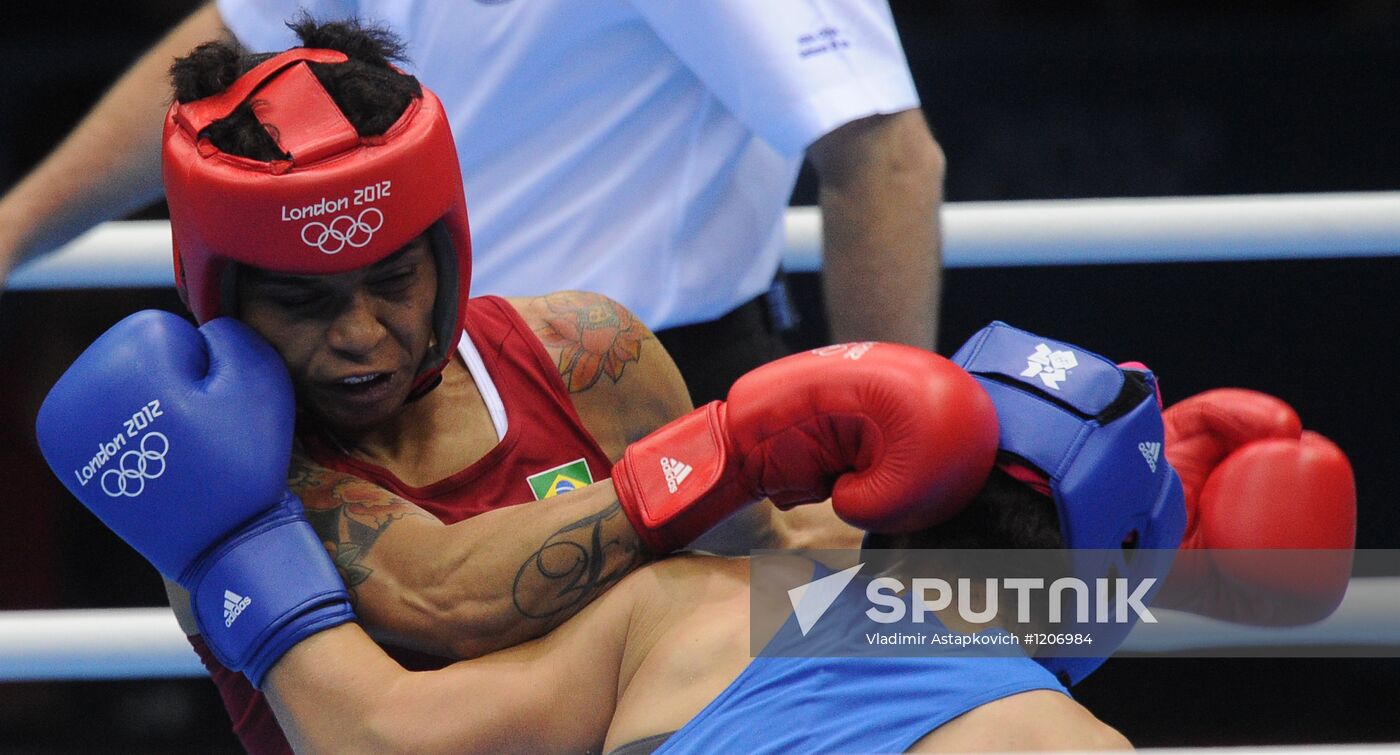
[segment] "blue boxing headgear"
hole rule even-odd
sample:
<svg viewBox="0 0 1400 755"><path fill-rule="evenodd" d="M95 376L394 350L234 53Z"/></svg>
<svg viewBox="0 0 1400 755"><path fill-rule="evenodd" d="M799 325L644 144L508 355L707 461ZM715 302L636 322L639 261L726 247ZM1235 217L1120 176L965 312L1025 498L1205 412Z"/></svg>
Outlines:
<svg viewBox="0 0 1400 755"><path fill-rule="evenodd" d="M1161 584L1184 533L1186 520L1183 487L1163 454L1164 430L1152 372L1122 368L1106 358L1059 341L1043 338L995 321L974 335L951 359L974 376L993 399L1000 425L999 449L1045 474L1058 512L1061 534L1067 548L1092 551L1075 557L1075 575L1088 579L1116 574L1134 581L1154 576ZM1036 659L1052 671L1074 684L1100 666L1105 658L1048 657ZM1110 654L1127 635L1131 622L1109 637L1097 630L1095 650ZM1151 549L1137 555L1124 549Z"/></svg>

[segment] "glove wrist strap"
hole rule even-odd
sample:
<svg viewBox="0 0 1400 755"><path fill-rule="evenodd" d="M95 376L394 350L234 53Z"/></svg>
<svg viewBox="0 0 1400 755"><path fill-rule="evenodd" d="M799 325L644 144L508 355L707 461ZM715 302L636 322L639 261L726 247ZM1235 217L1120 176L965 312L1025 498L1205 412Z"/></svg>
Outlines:
<svg viewBox="0 0 1400 755"><path fill-rule="evenodd" d="M299 501L291 497L197 560L178 580L189 590L196 621L207 644L219 662L232 670L243 671L257 687L270 667L297 642L319 631L355 620L348 594L321 541L303 515Z"/></svg>
<svg viewBox="0 0 1400 755"><path fill-rule="evenodd" d="M749 489L736 473L725 430L725 403L716 401L697 409L629 446L620 462L613 468L612 477L622 507L644 544L653 555L660 555L684 546L742 507L763 497Z"/></svg>

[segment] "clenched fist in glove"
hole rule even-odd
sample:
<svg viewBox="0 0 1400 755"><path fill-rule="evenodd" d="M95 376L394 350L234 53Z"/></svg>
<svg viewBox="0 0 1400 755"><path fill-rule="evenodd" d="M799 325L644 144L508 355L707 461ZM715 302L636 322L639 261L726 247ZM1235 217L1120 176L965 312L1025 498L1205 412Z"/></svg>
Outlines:
<svg viewBox="0 0 1400 755"><path fill-rule="evenodd" d="M1327 617L1340 602L1349 580L1356 525L1356 494L1351 466L1345 454L1325 436L1304 430L1296 413L1286 402L1267 394L1243 389L1225 388L1203 392L1165 410L1165 454L1184 484L1188 521L1178 562L1155 604L1238 622L1273 625L1306 623ZM1257 552L1284 549L1297 552L1273 554Z"/></svg>
<svg viewBox="0 0 1400 755"><path fill-rule="evenodd" d="M246 325L227 318L213 320L198 329L174 314L147 310L125 318L89 347L54 386L40 409L36 432L44 457L72 494L161 572L187 589L201 633L222 664L245 673L255 686L286 651L306 636L354 620L346 591L326 551L305 518L300 501L286 487L294 414L292 385L277 352Z"/></svg>
<svg viewBox="0 0 1400 755"><path fill-rule="evenodd" d="M737 381L724 402L711 402L629 446L611 474L622 506L651 553L663 553L683 545L745 505L766 497L782 508L832 498L836 515L862 529L888 532L918 530L950 518L969 502L988 476L996 454L998 427L994 405L975 379L943 357L916 348L886 343L860 343L815 350L781 359L750 372Z"/></svg>

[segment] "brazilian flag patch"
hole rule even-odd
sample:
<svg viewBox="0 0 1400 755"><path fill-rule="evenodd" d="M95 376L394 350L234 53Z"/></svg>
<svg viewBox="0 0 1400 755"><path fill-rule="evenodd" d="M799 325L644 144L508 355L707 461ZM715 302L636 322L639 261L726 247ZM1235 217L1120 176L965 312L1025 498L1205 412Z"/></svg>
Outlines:
<svg viewBox="0 0 1400 755"><path fill-rule="evenodd" d="M576 490L591 484L593 480L586 459L581 458L529 476L527 480L537 501Z"/></svg>

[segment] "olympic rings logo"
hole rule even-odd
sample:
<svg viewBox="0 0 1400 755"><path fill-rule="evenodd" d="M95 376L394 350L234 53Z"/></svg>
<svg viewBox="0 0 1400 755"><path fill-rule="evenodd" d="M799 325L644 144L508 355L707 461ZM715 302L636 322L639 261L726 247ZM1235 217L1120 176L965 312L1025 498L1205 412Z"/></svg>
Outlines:
<svg viewBox="0 0 1400 755"><path fill-rule="evenodd" d="M117 469L110 469L103 473L101 480L102 491L111 497L137 497L143 492L145 480L159 478L166 469L165 457L169 449L169 442L166 436L158 432L151 432L142 437L139 450L129 450L120 457Z"/></svg>
<svg viewBox="0 0 1400 755"><path fill-rule="evenodd" d="M337 254L347 246L360 249L369 243L374 233L382 227L384 220L382 212L376 208L370 207L362 211L357 218L347 215L338 216L327 224L319 221L313 221L306 224L301 231L301 238L307 245L318 249L328 255Z"/></svg>

